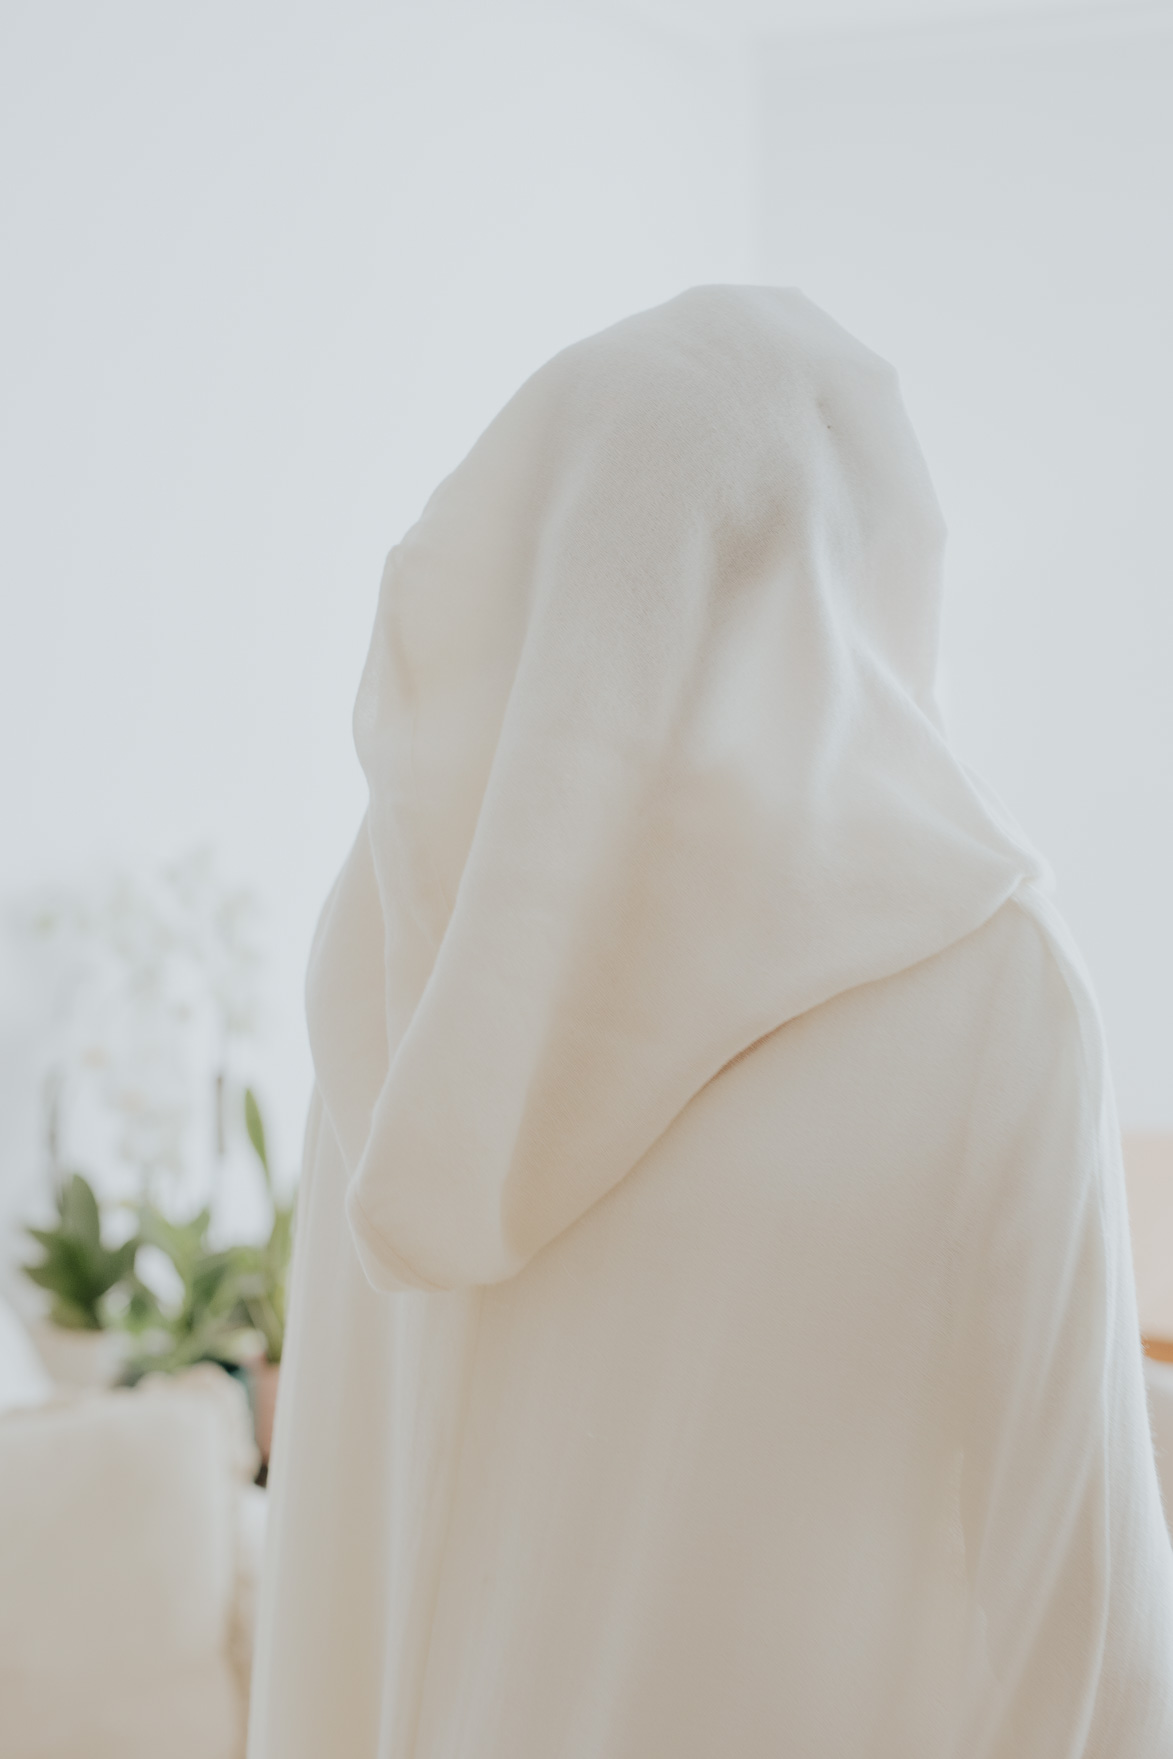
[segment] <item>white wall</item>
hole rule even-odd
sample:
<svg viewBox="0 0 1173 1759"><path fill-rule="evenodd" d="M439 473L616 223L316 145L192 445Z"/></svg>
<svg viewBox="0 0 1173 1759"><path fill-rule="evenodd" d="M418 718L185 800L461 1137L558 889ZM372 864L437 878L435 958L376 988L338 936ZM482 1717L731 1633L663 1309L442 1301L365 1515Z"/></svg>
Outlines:
<svg viewBox="0 0 1173 1759"><path fill-rule="evenodd" d="M619 12L571 4L460 0L232 0L27 1L5 8L0 45L4 233L2 469L12 506L0 537L3 625L0 635L0 895L212 842L228 872L256 886L269 909L273 1002L266 1084L282 1158L297 1154L308 1071L301 1021L301 974L315 914L364 804L348 723L384 553L518 382L560 345L697 281L747 278L751 246L745 93L736 59ZM25 1199L34 1158L30 1047L12 997L3 1022L0 1163L9 1214Z"/></svg>
<svg viewBox="0 0 1173 1759"><path fill-rule="evenodd" d="M734 9L708 7L703 37L672 31L676 0L640 0L654 21L605 0L213 0L194 8L169 0L10 0L0 16L0 201L9 268L0 280L0 466L11 503L0 531L0 895L209 843L267 902L273 969L270 1039L262 1071L282 1160L295 1158L308 1070L301 1020L301 970L316 908L362 808L348 719L384 552L518 380L564 342L699 280L760 278L798 284L898 364L953 528L947 702L959 740L1051 856L1105 1005L1126 1122L1149 1128L1173 1123L1171 719L1168 500L1173 284L1169 226L1171 9L1121 10L1121 22L858 33L755 47L753 88L720 33ZM0 1218L25 1204L35 1164L32 1055L18 996L0 1005Z"/></svg>
<svg viewBox="0 0 1173 1759"><path fill-rule="evenodd" d="M799 286L898 366L951 528L944 704L958 744L1007 801L1057 870L1060 900L1086 953L1105 1014L1124 1123L1136 1129L1173 1126L1173 472L1173 7L1047 20L773 43L759 51L764 279Z"/></svg>

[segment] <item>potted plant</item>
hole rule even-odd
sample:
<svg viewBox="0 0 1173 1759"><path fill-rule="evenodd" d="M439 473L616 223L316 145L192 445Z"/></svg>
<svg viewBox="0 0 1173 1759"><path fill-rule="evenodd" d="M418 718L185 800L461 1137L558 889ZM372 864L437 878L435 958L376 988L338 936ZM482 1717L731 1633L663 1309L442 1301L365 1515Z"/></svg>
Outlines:
<svg viewBox="0 0 1173 1759"><path fill-rule="evenodd" d="M101 1371L70 1370L69 1379L113 1378L119 1356L127 1380L152 1371L175 1372L201 1360L217 1361L246 1379L266 1454L284 1332L284 1302L294 1204L277 1200L260 1109L252 1091L237 1084L236 1061L255 1028L259 955L253 940L254 904L247 893L221 884L210 855L198 851L148 877L118 879L89 893L46 894L23 913L29 948L41 960L37 987L54 1001L46 1025L46 1145L49 1176L61 1187L58 1227L38 1234L46 1257L30 1271L54 1297L52 1333L104 1336ZM265 1239L233 1244L235 1191L225 1175L256 1160L270 1205ZM115 1252L104 1246L96 1188L133 1234ZM73 1187L59 1170L80 1158L94 1182ZM244 1131L231 1127L241 1093Z"/></svg>
<svg viewBox="0 0 1173 1759"><path fill-rule="evenodd" d="M235 1246L214 1251L207 1242L212 1213L207 1206L186 1221L173 1221L148 1202L139 1206L137 1245L155 1248L169 1260L177 1280L177 1295L165 1300L134 1271L128 1278L128 1299L121 1322L134 1340L130 1363L132 1377L151 1372L175 1373L200 1361L213 1361L229 1367L238 1366L255 1351L255 1338L241 1309Z"/></svg>
<svg viewBox="0 0 1173 1759"><path fill-rule="evenodd" d="M271 1218L268 1235L258 1243L238 1243L216 1250L209 1243L211 1212L207 1206L188 1220L176 1223L148 1202L139 1206L136 1245L154 1247L165 1255L176 1274L178 1294L171 1301L164 1300L131 1269L126 1276L128 1295L121 1323L136 1337L130 1373L176 1372L199 1361L210 1360L246 1375L262 1462L268 1461L278 1373L284 1339L286 1282L291 1252L294 1201L279 1201L273 1182L262 1115L253 1091L244 1090L244 1119L248 1138L260 1168L270 1202Z"/></svg>
<svg viewBox="0 0 1173 1759"><path fill-rule="evenodd" d="M265 1344L248 1365L257 1439L265 1466L268 1462L280 1364L284 1341L287 1279L291 1255L295 1200L281 1201L277 1196L269 1160L264 1125L254 1093L246 1088L244 1099L246 1129L264 1180L271 1207L271 1223L268 1237L260 1243L235 1248L242 1312Z"/></svg>
<svg viewBox="0 0 1173 1759"><path fill-rule="evenodd" d="M122 1342L107 1298L131 1276L139 1242L135 1236L112 1248L104 1245L98 1204L92 1186L77 1171L59 1180L55 1193L57 1220L52 1228L29 1227L27 1231L43 1250L41 1260L22 1267L27 1278L51 1295L48 1321L38 1332L39 1350L54 1381L67 1387L84 1387L108 1385L119 1377L123 1355Z"/></svg>

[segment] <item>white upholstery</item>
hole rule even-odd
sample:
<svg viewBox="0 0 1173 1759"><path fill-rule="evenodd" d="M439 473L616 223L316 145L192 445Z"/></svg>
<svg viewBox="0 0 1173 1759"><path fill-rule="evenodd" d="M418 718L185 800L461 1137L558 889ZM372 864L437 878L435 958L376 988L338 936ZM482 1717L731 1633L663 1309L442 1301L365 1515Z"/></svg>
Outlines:
<svg viewBox="0 0 1173 1759"><path fill-rule="evenodd" d="M97 1393L10 1413L0 1420L0 1752L8 1759L236 1759L243 1750L244 1702L251 1637L247 1607L257 1548L258 1510L244 1499L256 1462L244 1394L221 1370L206 1366L173 1381L154 1377L135 1390Z"/></svg>

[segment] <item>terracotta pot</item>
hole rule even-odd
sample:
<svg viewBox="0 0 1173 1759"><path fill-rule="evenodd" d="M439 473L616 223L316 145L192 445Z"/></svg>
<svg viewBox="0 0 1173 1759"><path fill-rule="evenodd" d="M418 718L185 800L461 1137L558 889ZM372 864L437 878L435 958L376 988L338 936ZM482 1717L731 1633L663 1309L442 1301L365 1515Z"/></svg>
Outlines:
<svg viewBox="0 0 1173 1759"><path fill-rule="evenodd" d="M249 1390L252 1406L256 1439L263 1465L267 1466L270 1455L274 1414L278 1385L280 1365L259 1358L248 1365Z"/></svg>

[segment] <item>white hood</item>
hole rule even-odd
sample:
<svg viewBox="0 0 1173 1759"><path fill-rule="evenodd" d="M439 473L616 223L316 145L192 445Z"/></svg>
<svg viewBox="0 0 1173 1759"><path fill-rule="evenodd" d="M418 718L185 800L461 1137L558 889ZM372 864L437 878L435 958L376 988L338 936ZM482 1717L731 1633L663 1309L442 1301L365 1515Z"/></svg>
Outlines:
<svg viewBox="0 0 1173 1759"><path fill-rule="evenodd" d="M379 1286L451 1287L504 1280L620 1182L699 1089L753 1042L845 989L886 977L941 950L982 924L1039 864L949 750L933 701L943 524L891 370L794 291L702 287L565 350L521 387L390 556L356 711L356 744L371 790L369 813L323 915L309 970L309 1021L319 1089L351 1175L349 1214L367 1273Z"/></svg>

